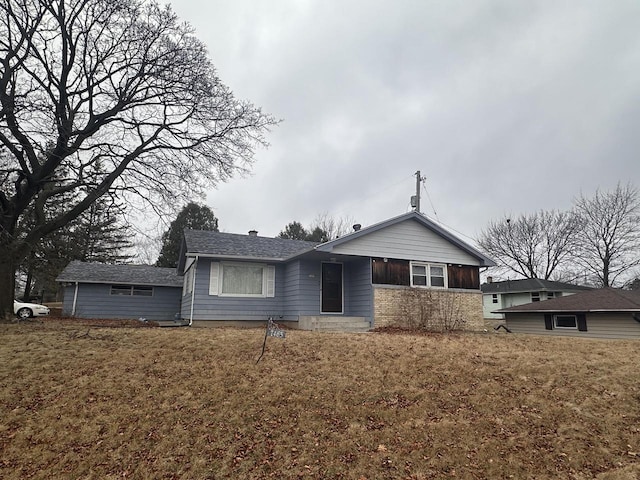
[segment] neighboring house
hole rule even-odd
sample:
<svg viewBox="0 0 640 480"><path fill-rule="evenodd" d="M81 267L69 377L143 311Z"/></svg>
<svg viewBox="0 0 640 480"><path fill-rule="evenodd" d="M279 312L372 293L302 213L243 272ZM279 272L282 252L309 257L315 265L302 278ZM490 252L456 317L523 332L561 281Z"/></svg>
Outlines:
<svg viewBox="0 0 640 480"><path fill-rule="evenodd" d="M511 280L496 282L491 281L491 277L487 277L489 282L482 284L481 288L483 295L483 313L485 319L504 319L504 316L496 311L508 307L542 301L554 298L570 295L590 289L590 287L580 286L566 283L540 279L531 279Z"/></svg>
<svg viewBox="0 0 640 480"><path fill-rule="evenodd" d="M174 320L180 311L181 296L183 279L173 268L162 268L144 265L115 265L72 261L55 280L62 283L64 290L63 315L87 318L145 319L151 321Z"/></svg>
<svg viewBox="0 0 640 480"><path fill-rule="evenodd" d="M504 314L507 328L514 333L544 334L601 338L640 338L640 291L606 288L586 291L569 296L498 310Z"/></svg>
<svg viewBox="0 0 640 480"><path fill-rule="evenodd" d="M181 308L181 317L190 324L203 325L228 324L250 325L271 318L296 328L311 329L331 328L346 329L350 327L365 329L393 324L408 314L406 296L409 290L423 299L421 311L461 315L470 329L482 329L482 304L478 268L496 265L492 260L419 213L410 212L322 244L276 238L259 237L255 231L245 235L205 231L185 230L178 272L184 275Z"/></svg>

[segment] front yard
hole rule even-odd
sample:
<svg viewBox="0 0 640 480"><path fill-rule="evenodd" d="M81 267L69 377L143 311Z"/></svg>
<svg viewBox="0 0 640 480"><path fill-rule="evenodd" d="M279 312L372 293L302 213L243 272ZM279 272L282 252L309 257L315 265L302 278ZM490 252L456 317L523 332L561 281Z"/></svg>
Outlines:
<svg viewBox="0 0 640 480"><path fill-rule="evenodd" d="M634 479L640 475L640 374L638 368L638 342L494 335L323 334L290 330L284 340L269 338L264 358L256 364L262 345L264 330L172 328L114 328L48 321L14 325L0 324L0 477L8 479L39 478L190 478L334 478L357 479L398 478Z"/></svg>

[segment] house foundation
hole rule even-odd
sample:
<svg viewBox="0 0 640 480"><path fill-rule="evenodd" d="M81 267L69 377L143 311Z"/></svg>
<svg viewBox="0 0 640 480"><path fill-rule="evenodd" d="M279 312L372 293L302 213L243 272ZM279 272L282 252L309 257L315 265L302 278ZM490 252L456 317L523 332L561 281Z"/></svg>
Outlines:
<svg viewBox="0 0 640 480"><path fill-rule="evenodd" d="M435 331L465 330L470 331L481 331L485 329L483 318L482 295L480 291L469 291L453 289L431 289L399 286L375 285L374 290L374 328L392 326L406 328L418 328Z"/></svg>

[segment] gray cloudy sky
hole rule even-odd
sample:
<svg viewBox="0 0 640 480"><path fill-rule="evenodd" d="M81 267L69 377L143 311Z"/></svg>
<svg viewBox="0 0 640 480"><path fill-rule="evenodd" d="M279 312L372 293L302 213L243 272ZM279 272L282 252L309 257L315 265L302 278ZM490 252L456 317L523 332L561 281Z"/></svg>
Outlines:
<svg viewBox="0 0 640 480"><path fill-rule="evenodd" d="M418 168L426 178L426 188L441 224L474 238L490 219L542 209L567 209L576 195L614 187L618 181L640 183L640 1L601 1L423 0L394 2L374 0L172 0L176 13L195 27L198 37L206 43L219 75L238 97L249 100L283 121L269 136L270 148L258 151L251 177L233 179L208 195L207 202L214 210L223 232L244 233L255 227L260 235L275 236L289 221L298 220L307 225L322 211L336 217L349 216L365 226L408 211ZM421 210L434 219L433 207L425 195Z"/></svg>

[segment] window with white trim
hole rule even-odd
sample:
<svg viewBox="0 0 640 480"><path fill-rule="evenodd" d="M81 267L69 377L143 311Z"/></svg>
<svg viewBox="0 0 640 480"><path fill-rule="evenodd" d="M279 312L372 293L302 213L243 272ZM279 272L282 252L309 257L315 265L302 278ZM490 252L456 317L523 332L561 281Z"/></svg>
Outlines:
<svg viewBox="0 0 640 480"><path fill-rule="evenodd" d="M554 315L553 318L554 324L554 328L559 328L576 329L578 328L577 317L576 315Z"/></svg>
<svg viewBox="0 0 640 480"><path fill-rule="evenodd" d="M445 288L447 284L446 269L446 265L440 264L434 264L418 262L411 262L411 286L424 287L430 287Z"/></svg>
<svg viewBox="0 0 640 480"><path fill-rule="evenodd" d="M540 300L540 292L531 292L531 302L539 302Z"/></svg>
<svg viewBox="0 0 640 480"><path fill-rule="evenodd" d="M498 302L498 295L496 294L492 294L492 302L493 304L497 304Z"/></svg>
<svg viewBox="0 0 640 480"><path fill-rule="evenodd" d="M235 262L211 262L210 281L209 295L245 297L275 297L275 267L271 265L247 263Z"/></svg>

